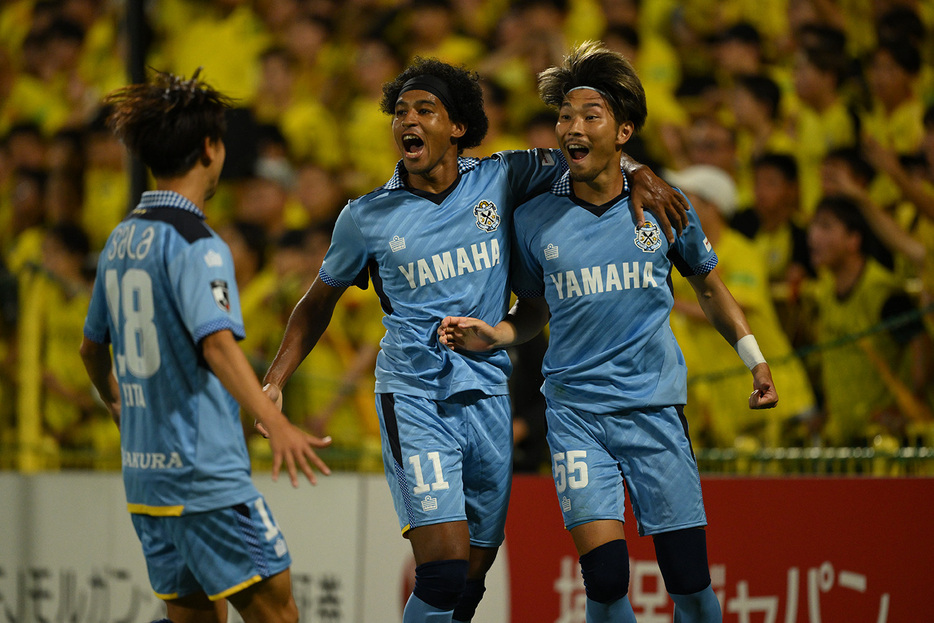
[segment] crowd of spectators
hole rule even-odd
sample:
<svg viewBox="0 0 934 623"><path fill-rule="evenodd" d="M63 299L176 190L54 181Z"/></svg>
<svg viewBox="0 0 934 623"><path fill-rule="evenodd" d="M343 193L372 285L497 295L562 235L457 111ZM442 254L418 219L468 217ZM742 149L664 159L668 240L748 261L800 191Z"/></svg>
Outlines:
<svg viewBox="0 0 934 623"><path fill-rule="evenodd" d="M233 250L247 334L243 347L261 375L276 348L290 310L318 272L335 216L348 199L375 189L389 178L398 159L386 116L379 111L380 88L416 56L431 56L478 71L491 128L483 145L465 155L486 156L498 150L554 146L554 114L539 102L535 77L578 41L598 39L632 59L646 90L650 118L643 132L627 145L632 156L677 180L694 203L720 260L721 276L744 309L775 374L781 405L771 412L745 410L748 376L734 352L718 343L675 277L676 307L671 320L689 366L689 423L697 447L856 446L934 446L934 314L934 3L909 0L195 0L146 1L146 29L138 33L150 68L189 76L200 66L204 79L239 102L230 120L224 183L209 207L211 221ZM95 400L77 354L96 253L132 203L127 155L106 127L100 97L127 81L125 3L112 0L11 0L0 6L0 444L5 448L32 446L54 468L62 450L77 452L92 464L117 453L117 432ZM372 370L382 330L380 305L371 288L343 296L327 334L286 388L285 412L317 434L328 432L357 469L379 469L379 436L372 396ZM541 348L535 345L515 353L517 466L534 470L549 462L542 450L541 400L536 388Z"/></svg>

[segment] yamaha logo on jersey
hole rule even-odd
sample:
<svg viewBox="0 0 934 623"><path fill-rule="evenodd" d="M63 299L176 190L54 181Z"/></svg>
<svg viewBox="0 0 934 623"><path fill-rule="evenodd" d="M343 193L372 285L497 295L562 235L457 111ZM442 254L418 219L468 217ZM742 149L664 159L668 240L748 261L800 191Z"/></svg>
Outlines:
<svg viewBox="0 0 934 623"><path fill-rule="evenodd" d="M476 224L482 230L488 232L492 232L497 229L501 221L501 219L497 212L495 204L491 201L483 200L478 203L474 208L473 212L477 219Z"/></svg>
<svg viewBox="0 0 934 623"><path fill-rule="evenodd" d="M213 280L211 284L212 293L216 303L220 308L226 312L230 312L230 303L228 285L226 281L220 280Z"/></svg>
<svg viewBox="0 0 934 623"><path fill-rule="evenodd" d="M643 226L635 228L636 236L634 240L636 246L644 252L649 253L656 251L661 247L661 243L660 232L658 226L652 222L646 221Z"/></svg>

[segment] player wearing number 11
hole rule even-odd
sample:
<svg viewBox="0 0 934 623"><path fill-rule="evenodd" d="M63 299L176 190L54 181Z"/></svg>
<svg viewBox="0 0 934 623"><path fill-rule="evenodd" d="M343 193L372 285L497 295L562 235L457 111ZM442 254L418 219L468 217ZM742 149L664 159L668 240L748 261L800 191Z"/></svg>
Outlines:
<svg viewBox="0 0 934 623"><path fill-rule="evenodd" d="M526 341L539 332L550 316L550 338L543 365L547 425L556 489L566 525L578 551L587 600L587 623L636 623L627 595L629 582L628 553L623 526L625 493L628 489L640 533L652 535L660 570L675 605L675 623L716 623L722 618L709 576L700 481L681 407L686 400L686 368L668 321L674 300L667 280L673 265L690 281L709 320L749 360L754 390L748 401L751 408L769 407L778 401L767 364L761 358L744 315L714 270L717 258L704 236L694 210L688 212L689 224L673 243L668 243L651 217L640 227L631 216L628 184L618 165L623 146L646 120L645 91L627 59L590 42L573 51L562 65L541 73L538 86L544 102L559 108L556 135L570 170L547 191L516 208L513 287L520 299L505 320L493 327L476 318L446 317L438 334L446 345L481 352ZM620 234L629 231L628 242Z"/></svg>
<svg viewBox="0 0 934 623"><path fill-rule="evenodd" d="M299 615L291 592L289 551L268 508L253 483L237 402L267 428L274 457L273 479L284 461L294 487L300 470L315 484L311 463L327 474L328 470L313 449L328 444L293 427L265 394L236 340L245 337L230 249L205 222L204 206L215 191L225 157L224 145L226 98L196 77L189 80L160 72L150 83L132 85L114 92L104 101L114 107L110 122L116 134L151 170L159 190L144 193L139 204L111 234L101 254L80 350L86 369L120 429L124 481L129 511L143 546L153 591L166 602L169 620L178 623L211 623L227 621L226 598L248 623L293 623Z"/></svg>

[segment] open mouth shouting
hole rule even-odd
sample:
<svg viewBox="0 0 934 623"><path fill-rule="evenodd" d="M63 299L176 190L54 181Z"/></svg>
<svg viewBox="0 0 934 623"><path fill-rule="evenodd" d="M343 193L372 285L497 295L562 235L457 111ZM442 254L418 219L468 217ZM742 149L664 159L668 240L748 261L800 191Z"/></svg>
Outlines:
<svg viewBox="0 0 934 623"><path fill-rule="evenodd" d="M572 162L579 162L585 158L589 154L590 148L578 143L568 143L566 147L569 157Z"/></svg>
<svg viewBox="0 0 934 623"><path fill-rule="evenodd" d="M406 133L402 135L401 139L405 157L411 159L416 159L424 152L424 142L421 137L413 133Z"/></svg>

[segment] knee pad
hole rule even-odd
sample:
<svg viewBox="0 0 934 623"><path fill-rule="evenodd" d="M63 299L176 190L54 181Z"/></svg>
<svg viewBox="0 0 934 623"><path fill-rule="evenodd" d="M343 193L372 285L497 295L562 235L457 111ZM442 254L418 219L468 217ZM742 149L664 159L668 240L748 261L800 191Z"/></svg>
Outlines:
<svg viewBox="0 0 934 623"><path fill-rule="evenodd" d="M691 528L653 535L657 561L668 592L677 595L690 595L705 589L711 583L708 565L705 530L698 528Z"/></svg>
<svg viewBox="0 0 934 623"><path fill-rule="evenodd" d="M580 557L581 572L583 577L586 596L593 601L600 603L611 603L627 595L629 583L629 563L627 542L623 539L618 539L599 546Z"/></svg>
<svg viewBox="0 0 934 623"><path fill-rule="evenodd" d="M413 594L427 604L444 611L453 610L465 589L468 566L468 560L443 560L424 563L416 567L416 576Z"/></svg>
<svg viewBox="0 0 934 623"><path fill-rule="evenodd" d="M473 617L485 591L484 579L467 579L465 589L453 613L453 620L458 621L470 621Z"/></svg>

